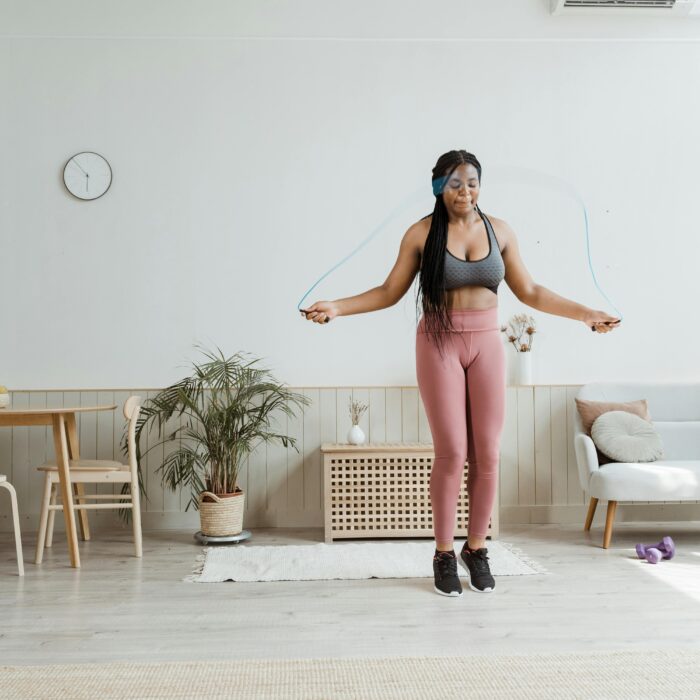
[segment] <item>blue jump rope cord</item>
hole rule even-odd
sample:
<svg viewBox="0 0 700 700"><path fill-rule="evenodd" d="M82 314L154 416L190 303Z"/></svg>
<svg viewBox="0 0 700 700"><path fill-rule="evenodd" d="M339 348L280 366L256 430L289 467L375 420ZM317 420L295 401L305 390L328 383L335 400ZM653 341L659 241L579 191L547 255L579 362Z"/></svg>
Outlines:
<svg viewBox="0 0 700 700"><path fill-rule="evenodd" d="M580 194L570 183L558 177L527 168L515 166L496 166L490 169L497 172L499 168L507 172L519 174L520 178L518 184L524 183L530 185L537 181L541 185L549 186L559 192L564 191L580 204L583 212L585 228L587 260L593 281L598 290L618 315L620 322L623 320L623 316L599 285L594 270L591 257L589 228L587 208ZM590 327L593 332L595 327Z"/></svg>
<svg viewBox="0 0 700 700"><path fill-rule="evenodd" d="M329 270L303 295L298 304L297 309L301 312L301 305L314 288L333 271L354 255L382 230L386 225L395 215L401 211L410 203L414 201L416 196L425 191L425 185L421 185L408 197L389 214L369 235L359 246L342 260Z"/></svg>
<svg viewBox="0 0 700 700"><path fill-rule="evenodd" d="M582 201L580 201L583 209L586 235L586 245L588 262L590 271L595 285L598 290L611 306L617 313L621 322L623 318L623 315L612 302L599 285L595 275L592 263L590 249L589 229L588 224L588 217L586 208Z"/></svg>
<svg viewBox="0 0 700 700"><path fill-rule="evenodd" d="M358 247L329 270L303 295L298 304L297 308L300 312L302 303L315 287L332 272L354 255L379 233L393 217L415 199L416 196L426 189L422 186L417 189L390 213L369 235ZM576 190L569 186L568 190L582 207L585 226L587 258L590 271L596 288L618 314L620 321L622 321L623 316L601 288L596 278L591 259L588 216L585 204ZM441 178L433 182L433 190L436 195L439 191L445 178ZM557 181L553 176L547 176ZM593 326L590 330L596 330ZM527 171L532 173L537 171Z"/></svg>

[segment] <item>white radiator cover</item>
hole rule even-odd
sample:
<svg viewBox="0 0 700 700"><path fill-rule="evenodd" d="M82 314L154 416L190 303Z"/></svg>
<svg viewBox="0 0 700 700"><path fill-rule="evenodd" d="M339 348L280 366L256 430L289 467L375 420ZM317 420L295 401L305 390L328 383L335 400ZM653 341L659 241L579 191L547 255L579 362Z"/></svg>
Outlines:
<svg viewBox="0 0 700 700"><path fill-rule="evenodd" d="M430 474L434 457L433 445L426 443L383 443L356 446L338 443L325 443L320 447L324 458L324 490L325 542L346 538L406 537L433 536L433 521L429 490ZM466 462L457 506L455 536L462 537L468 534L469 506L466 488L468 465ZM498 533L498 499L497 495L487 532L487 537L495 537Z"/></svg>

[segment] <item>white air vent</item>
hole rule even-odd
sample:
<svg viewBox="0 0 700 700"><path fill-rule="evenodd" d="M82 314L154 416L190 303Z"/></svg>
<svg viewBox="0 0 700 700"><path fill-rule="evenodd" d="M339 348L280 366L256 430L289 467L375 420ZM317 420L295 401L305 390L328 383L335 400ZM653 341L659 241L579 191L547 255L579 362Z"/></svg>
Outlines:
<svg viewBox="0 0 700 700"><path fill-rule="evenodd" d="M551 0L551 8L552 14L559 15L590 14L608 15L615 14L625 14L629 16L636 16L643 15L659 17L676 17L693 15L700 16L700 0Z"/></svg>

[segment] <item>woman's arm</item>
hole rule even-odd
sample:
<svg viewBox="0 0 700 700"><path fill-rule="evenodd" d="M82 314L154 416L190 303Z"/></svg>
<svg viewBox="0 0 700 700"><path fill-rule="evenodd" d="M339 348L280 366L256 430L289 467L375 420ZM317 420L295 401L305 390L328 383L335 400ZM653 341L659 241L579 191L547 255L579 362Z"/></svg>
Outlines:
<svg viewBox="0 0 700 700"><path fill-rule="evenodd" d="M393 305L393 302L387 288L381 285L357 295L336 300L331 303L336 305L339 311L338 315L343 316L368 312L383 309Z"/></svg>
<svg viewBox="0 0 700 700"><path fill-rule="evenodd" d="M382 286L378 286L358 295L331 301L317 301L306 309L300 309L301 313L305 315L306 319L319 323L327 323L338 316L343 316L367 312L385 308L393 304L388 291Z"/></svg>
<svg viewBox="0 0 700 700"><path fill-rule="evenodd" d="M410 287L420 267L420 251L419 242L421 233L419 225L414 224L405 233L401 243L396 263L383 284L357 295L331 301L320 301L315 303L301 312L305 314L307 319L320 323L325 323L338 316L344 316L384 309L397 303Z"/></svg>
<svg viewBox="0 0 700 700"><path fill-rule="evenodd" d="M588 307L563 297L550 290L542 285L536 284L527 302L528 305L538 310L548 313L577 320L584 321L587 319L591 311Z"/></svg>
<svg viewBox="0 0 700 700"><path fill-rule="evenodd" d="M596 310L561 296L534 281L525 266L520 254L516 235L510 226L504 221L495 218L491 218L505 242L502 253L506 269L505 278L507 284L519 300L531 307L544 312L581 321L594 331L605 332L611 330L619 323L619 319L611 316L600 310Z"/></svg>

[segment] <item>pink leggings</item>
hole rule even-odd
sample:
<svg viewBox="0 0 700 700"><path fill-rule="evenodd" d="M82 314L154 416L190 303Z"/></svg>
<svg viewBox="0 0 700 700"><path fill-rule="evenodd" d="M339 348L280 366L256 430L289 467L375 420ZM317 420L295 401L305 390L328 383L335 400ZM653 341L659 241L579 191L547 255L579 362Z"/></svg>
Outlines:
<svg viewBox="0 0 700 700"><path fill-rule="evenodd" d="M474 538L485 538L496 494L499 465L499 445L505 417L505 350L498 320L498 307L485 309L448 310L456 332L442 334L445 341L441 358L434 339L425 330L424 317L419 320L416 336L416 365L418 386L432 434L435 455L430 478L430 493L436 542L449 542L453 540L456 521L456 512L465 461L468 465L467 491L469 499L468 534Z"/></svg>

